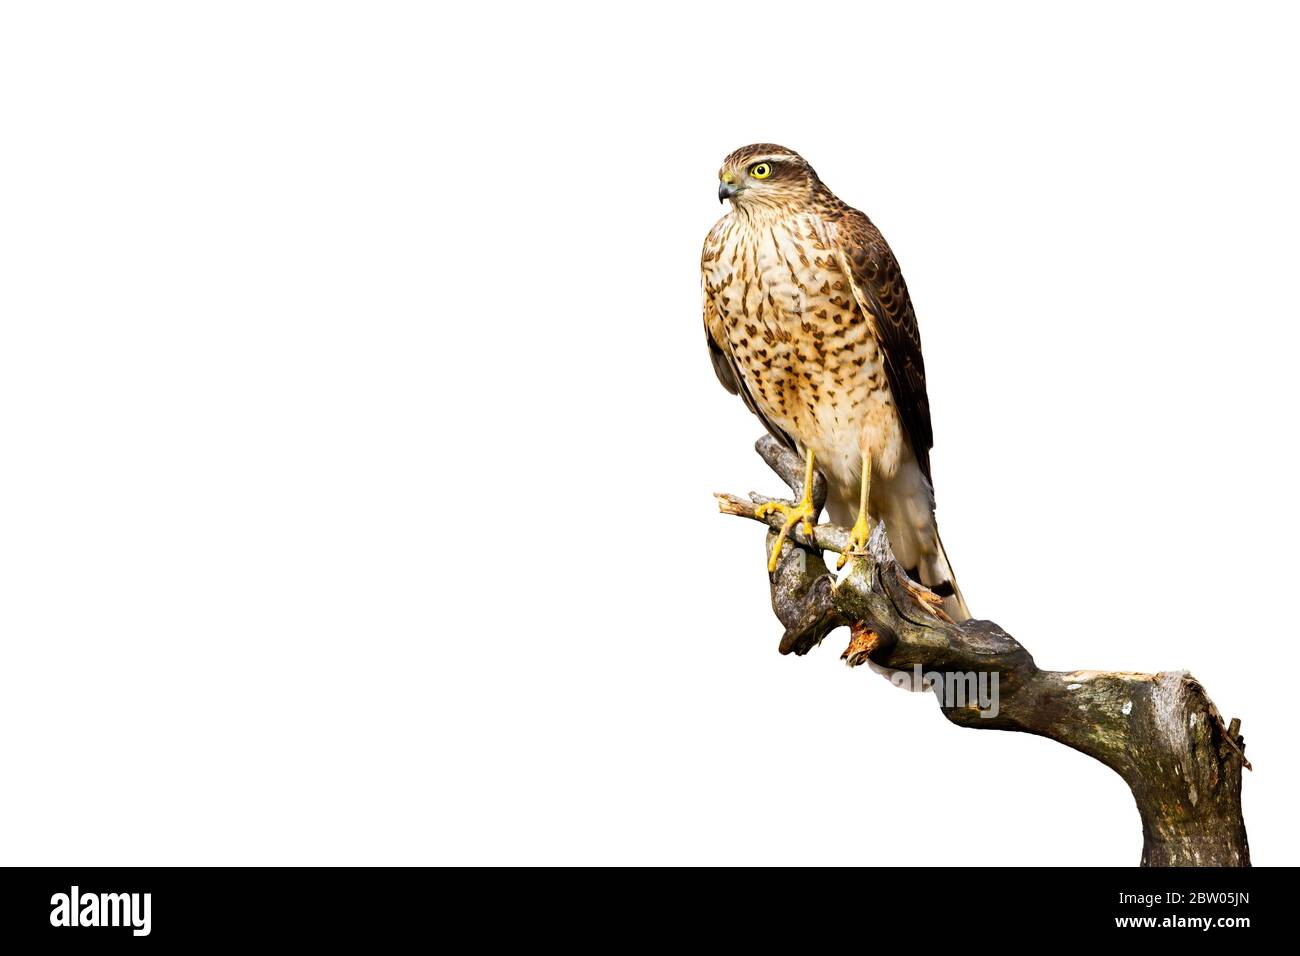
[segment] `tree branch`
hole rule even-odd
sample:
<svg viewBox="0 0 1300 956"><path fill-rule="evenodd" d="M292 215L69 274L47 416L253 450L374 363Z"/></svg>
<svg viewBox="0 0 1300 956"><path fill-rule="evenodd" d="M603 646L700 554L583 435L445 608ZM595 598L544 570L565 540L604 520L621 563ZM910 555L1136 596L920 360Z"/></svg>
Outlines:
<svg viewBox="0 0 1300 956"><path fill-rule="evenodd" d="M1141 816L1144 836L1143 866L1249 866L1249 851L1240 800L1242 766L1249 768L1236 718L1227 727L1201 685L1187 672L1136 673L1092 671L1040 671L1027 649L993 622L976 620L956 624L944 614L939 597L909 580L890 549L882 522L873 531L866 554L854 556L845 576L836 584L819 551L842 551L849 543L846 529L818 524L810 538L792 529L771 582L773 610L785 628L779 652L804 655L839 625L850 626L850 643L842 656L851 667L867 662L891 674L895 684L910 686L919 679L937 694L944 717L963 727L1027 732L1050 738L1091 756L1117 772L1129 785ZM802 461L767 435L755 447L798 497L802 482ZM783 516L756 517L755 508L769 499L753 494L747 499L719 493L720 511L767 523L769 554ZM818 474L813 497L819 508L825 496L824 482Z"/></svg>

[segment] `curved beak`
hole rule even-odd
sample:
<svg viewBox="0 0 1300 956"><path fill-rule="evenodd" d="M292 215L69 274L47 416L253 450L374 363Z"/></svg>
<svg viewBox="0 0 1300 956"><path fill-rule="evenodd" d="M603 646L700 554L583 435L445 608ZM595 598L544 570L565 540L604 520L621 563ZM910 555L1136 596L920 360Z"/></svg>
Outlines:
<svg viewBox="0 0 1300 956"><path fill-rule="evenodd" d="M725 169L719 173L720 184L718 190L718 198L720 203L725 199L733 199L737 195L741 188L738 183L738 178L734 172L729 169Z"/></svg>

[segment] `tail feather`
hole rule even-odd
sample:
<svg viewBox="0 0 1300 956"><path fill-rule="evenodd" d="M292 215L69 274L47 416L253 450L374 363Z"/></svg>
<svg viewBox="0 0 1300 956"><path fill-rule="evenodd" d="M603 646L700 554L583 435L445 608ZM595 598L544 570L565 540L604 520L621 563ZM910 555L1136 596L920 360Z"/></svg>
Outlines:
<svg viewBox="0 0 1300 956"><path fill-rule="evenodd" d="M879 482L872 490L873 517L884 519L890 544L896 558L910 577L943 598L944 611L956 622L969 620L971 615L957 582L938 531L934 513L933 495L929 484L915 464L909 462L892 480ZM827 503L830 521L848 527L856 517L856 493L850 486L840 487L832 483Z"/></svg>
<svg viewBox="0 0 1300 956"><path fill-rule="evenodd" d="M937 548L937 554L931 564L930 574L935 583L920 581L944 599L944 609L955 622L967 621L972 617L957 582L941 538L935 525L933 538Z"/></svg>
<svg viewBox="0 0 1300 956"><path fill-rule="evenodd" d="M920 528L899 523L897 532L886 518L886 528L892 548L915 557L903 566L908 576L942 598L944 611L956 622L968 621L971 616L948 559L932 515L928 523Z"/></svg>

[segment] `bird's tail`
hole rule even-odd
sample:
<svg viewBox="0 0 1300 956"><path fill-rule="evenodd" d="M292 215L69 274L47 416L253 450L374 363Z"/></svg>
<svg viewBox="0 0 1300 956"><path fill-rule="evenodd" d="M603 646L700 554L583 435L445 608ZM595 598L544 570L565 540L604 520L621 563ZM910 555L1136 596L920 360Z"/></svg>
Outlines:
<svg viewBox="0 0 1300 956"><path fill-rule="evenodd" d="M930 484L914 466L901 474L881 496L881 517L884 521L890 545L897 560L911 579L923 585L943 599L944 610L954 621L961 622L972 618L938 533ZM849 490L832 486L827 506L831 521L848 527L855 515L856 503L850 500Z"/></svg>
<svg viewBox="0 0 1300 956"><path fill-rule="evenodd" d="M944 611L957 623L969 620L971 615L957 582L931 512L928 522L919 525L901 522L892 525L886 518L886 527L891 547L909 577L942 598Z"/></svg>
<svg viewBox="0 0 1300 956"><path fill-rule="evenodd" d="M956 580L936 525L932 525L937 554L928 561L928 575L934 583L926 579L927 572L922 570L922 583L944 599L944 609L955 622L967 621L972 617Z"/></svg>

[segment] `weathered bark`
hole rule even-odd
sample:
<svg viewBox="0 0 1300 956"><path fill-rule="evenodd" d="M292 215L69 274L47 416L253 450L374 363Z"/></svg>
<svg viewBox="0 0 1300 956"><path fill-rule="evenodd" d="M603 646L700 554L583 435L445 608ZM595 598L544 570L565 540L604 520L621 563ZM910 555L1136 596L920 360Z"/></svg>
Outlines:
<svg viewBox="0 0 1300 956"><path fill-rule="evenodd" d="M892 554L882 523L874 529L866 554L855 556L838 585L821 558L821 549L840 551L847 546L847 530L818 524L811 539L792 530L771 580L772 607L785 629L779 652L806 654L837 626L850 626L850 643L843 656L851 667L866 662L896 673L895 683L906 683L919 671L938 695L944 716L963 727L1029 732L1050 738L1094 757L1118 773L1131 788L1144 828L1143 866L1249 866L1249 853L1240 800L1242 766L1249 768L1237 719L1227 726L1199 683L1187 672L1138 673L1087 671L1059 672L1039 670L1027 650L993 622L976 620L955 624L943 612L938 598L908 578ZM802 462L768 436L755 447L798 496L802 482ZM719 494L720 510L769 524L769 553L782 519L778 513L757 519L754 508L768 499L753 493L749 499ZM975 691L975 674L996 690L996 707L982 706Z"/></svg>

